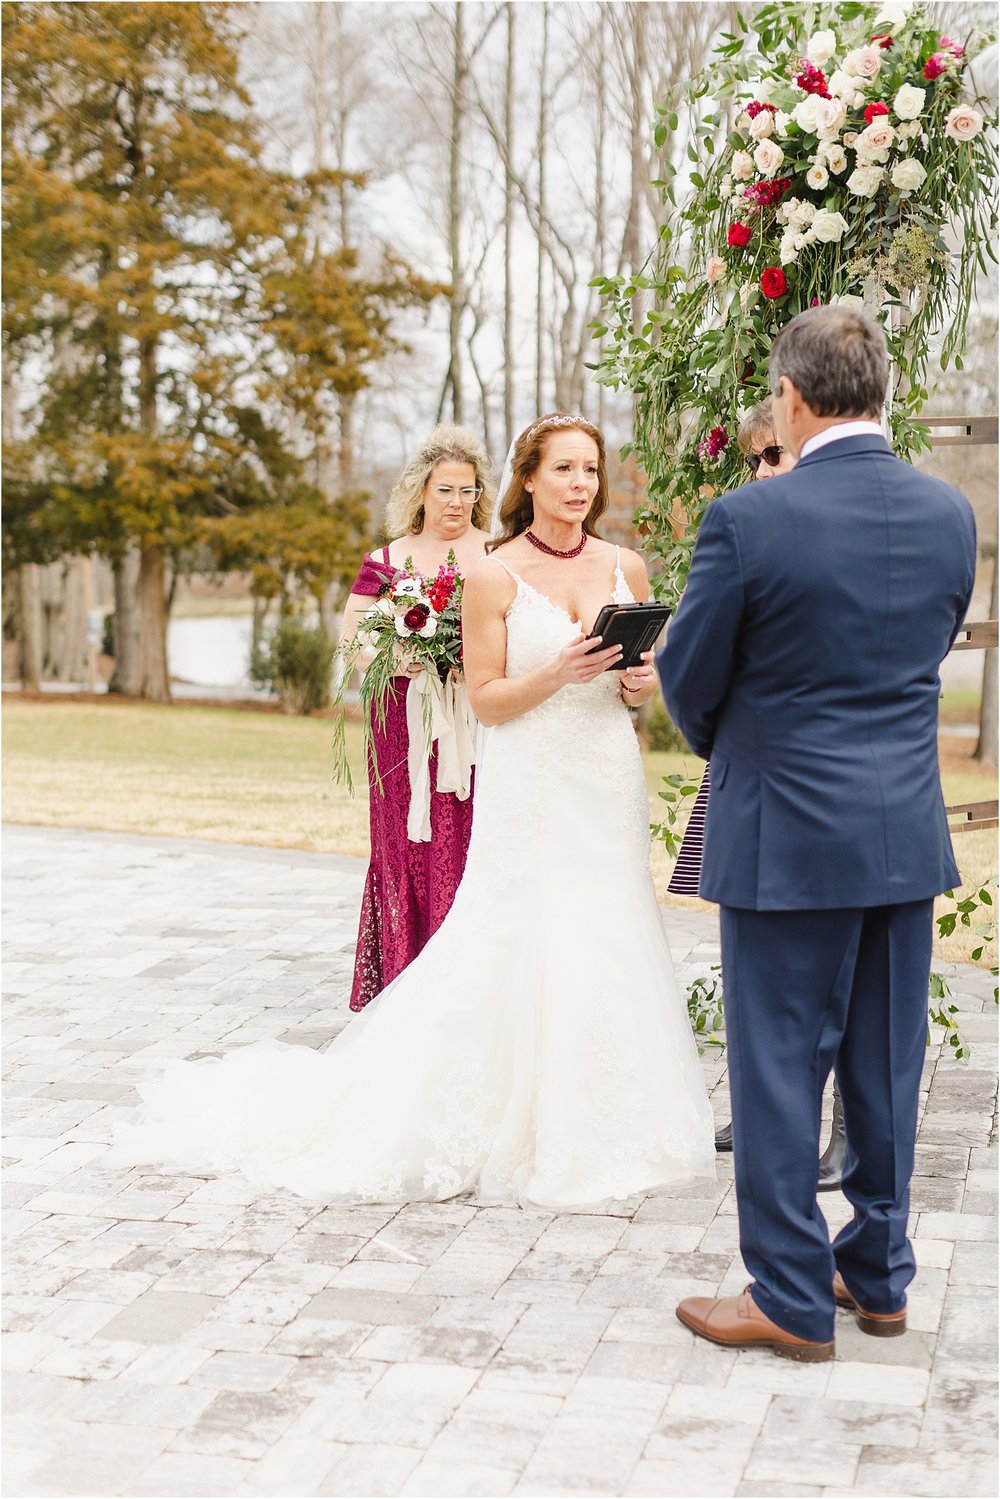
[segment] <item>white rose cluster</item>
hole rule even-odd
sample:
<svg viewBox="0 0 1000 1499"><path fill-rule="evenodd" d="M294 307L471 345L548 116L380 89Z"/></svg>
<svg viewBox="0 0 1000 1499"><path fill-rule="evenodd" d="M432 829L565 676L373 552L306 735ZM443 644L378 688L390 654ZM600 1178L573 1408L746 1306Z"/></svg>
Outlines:
<svg viewBox="0 0 1000 1499"><path fill-rule="evenodd" d="M906 195L920 188L927 177L927 172L921 163L914 158L907 157L902 159L894 166L890 175L892 184L901 194Z"/></svg>

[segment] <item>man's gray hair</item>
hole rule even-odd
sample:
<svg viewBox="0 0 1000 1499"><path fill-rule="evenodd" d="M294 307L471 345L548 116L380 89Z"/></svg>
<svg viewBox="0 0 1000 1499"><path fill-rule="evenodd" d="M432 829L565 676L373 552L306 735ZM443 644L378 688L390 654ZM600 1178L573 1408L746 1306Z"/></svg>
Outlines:
<svg viewBox="0 0 1000 1499"><path fill-rule="evenodd" d="M885 397L889 371L884 333L869 315L839 306L816 306L801 312L781 329L774 341L769 358L769 380L774 395L779 393L781 376L785 376L795 385L805 402L818 417L879 417Z"/></svg>

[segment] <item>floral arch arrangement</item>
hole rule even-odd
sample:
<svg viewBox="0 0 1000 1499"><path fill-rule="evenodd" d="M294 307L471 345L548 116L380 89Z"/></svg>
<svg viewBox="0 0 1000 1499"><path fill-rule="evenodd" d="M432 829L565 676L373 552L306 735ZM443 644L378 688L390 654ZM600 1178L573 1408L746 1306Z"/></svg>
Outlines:
<svg viewBox="0 0 1000 1499"><path fill-rule="evenodd" d="M839 302L868 307L885 327L894 368L887 413L893 444L903 457L930 442L919 420L932 335L941 333L941 366L960 365L977 270L997 255L995 101L970 100L967 64L994 39L981 31L955 41L930 24L925 6L893 0L883 4L761 4L737 36L724 34L706 69L682 91L701 116L689 149L691 193L663 231L652 275L598 280L606 299L607 354L598 368L601 381L637 394L633 451L648 475L648 497L636 518L662 568L655 586L662 597L675 602L684 586L699 520L710 497L744 482L747 474L733 439L743 411L767 394L767 355L777 329L809 305ZM656 142L677 126L676 100L662 107ZM652 306L638 326L633 309L651 294ZM677 204L673 171L659 187ZM732 122L721 151L716 144L726 118Z"/></svg>

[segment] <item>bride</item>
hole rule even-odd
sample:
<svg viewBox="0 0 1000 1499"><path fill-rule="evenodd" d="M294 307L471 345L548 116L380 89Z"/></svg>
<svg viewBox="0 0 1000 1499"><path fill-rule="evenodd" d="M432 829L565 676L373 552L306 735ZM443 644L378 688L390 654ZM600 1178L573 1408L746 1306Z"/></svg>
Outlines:
<svg viewBox="0 0 1000 1499"><path fill-rule="evenodd" d="M323 1052L266 1041L197 1063L174 1061L140 1085L140 1121L117 1128L112 1164L147 1163L198 1174L239 1168L253 1183L329 1202L440 1200L474 1190L482 1199L555 1209L582 1206L715 1176L712 1117L649 874L647 796L641 759L626 705L644 702L655 689L651 663L626 672L608 670L617 655L583 638L603 604L649 597L642 559L598 539L595 525L609 504L603 437L581 417L556 414L535 422L515 442L512 480L501 495L493 552L468 573L463 614L465 669L472 706L487 732L465 873L448 917L412 964Z"/></svg>

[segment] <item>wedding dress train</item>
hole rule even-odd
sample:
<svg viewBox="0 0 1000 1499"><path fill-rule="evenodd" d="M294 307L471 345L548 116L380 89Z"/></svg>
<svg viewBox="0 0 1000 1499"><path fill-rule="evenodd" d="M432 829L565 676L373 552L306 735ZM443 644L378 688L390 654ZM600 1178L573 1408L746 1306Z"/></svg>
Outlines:
<svg viewBox="0 0 1000 1499"><path fill-rule="evenodd" d="M239 1168L254 1183L329 1202L441 1200L472 1189L485 1200L563 1209L715 1176L713 1122L683 1001L678 990L648 867L648 803L641 758L614 672L587 684L565 687L537 708L488 732L485 762L479 770L467 868L450 913L418 957L321 1054L303 1046L258 1042L214 1060L174 1061L140 1084L140 1120L118 1127L111 1161L205 1174ZM579 630L566 612L516 577L517 593L508 615L508 676L522 675L554 656ZM619 567L613 599L632 598Z"/></svg>

